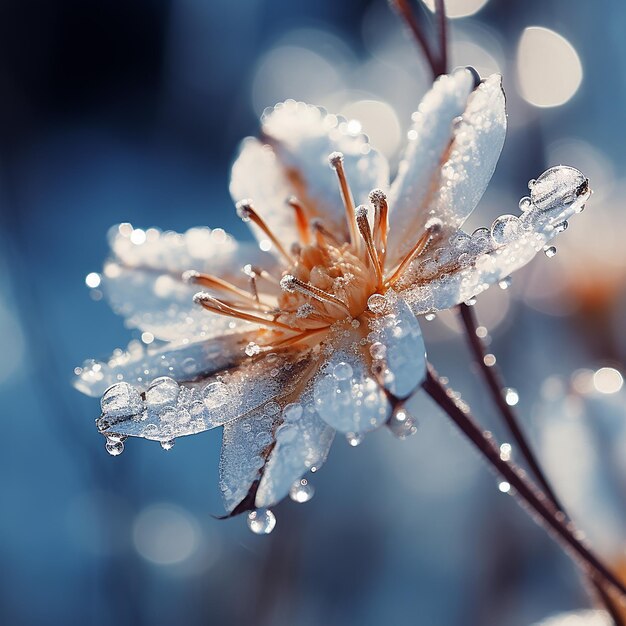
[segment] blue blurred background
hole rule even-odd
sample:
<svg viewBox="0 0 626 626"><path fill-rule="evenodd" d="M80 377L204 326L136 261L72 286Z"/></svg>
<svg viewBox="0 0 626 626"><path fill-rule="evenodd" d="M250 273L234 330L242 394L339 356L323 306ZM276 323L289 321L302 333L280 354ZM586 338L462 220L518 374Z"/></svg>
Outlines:
<svg viewBox="0 0 626 626"><path fill-rule="evenodd" d="M235 215L228 193L229 168L240 139L255 132L262 108L288 97L307 100L361 121L374 142L396 164L411 112L429 85L429 73L415 46L383 0L294 2L283 0L126 0L3 0L0 9L0 340L1 474L2 478L0 624L199 624L513 626L532 624L551 613L590 603L572 564L516 504L442 416L422 397L414 401L421 428L412 439L396 442L388 432L377 432L356 449L338 440L324 469L314 476L315 498L303 506L287 500L275 509L278 524L271 537L252 536L242 519L216 521L222 511L217 478L220 432L179 440L172 452L133 440L120 458L109 457L93 423L99 404L71 388L72 369L89 356L103 357L135 336L84 283L86 274L99 271L107 253L105 234L111 225L122 221L180 231L196 225L221 226L241 238L249 235ZM626 535L624 519L626 415L620 364L626 344L624 282L626 275L623 202L626 128L626 3L618 0L573 3L569 0L449 0L452 64L474 65L482 73L503 72L511 127L494 181L470 225L488 225L498 214L515 212L528 180L561 161L585 171L596 191L589 207L560 239L556 259L538 258L505 291L494 288L479 300L476 312L492 333L492 347L510 384L519 391L519 412L583 529L599 538L604 557L615 566L623 564ZM425 324L431 359L501 439L507 436L497 425L452 314ZM601 424L616 454L598 454L599 440L560 429L559 420L593 430ZM562 464L574 457L595 478L575 481ZM593 398L591 408L572 413L572 401ZM554 429L546 432L546 401Z"/></svg>

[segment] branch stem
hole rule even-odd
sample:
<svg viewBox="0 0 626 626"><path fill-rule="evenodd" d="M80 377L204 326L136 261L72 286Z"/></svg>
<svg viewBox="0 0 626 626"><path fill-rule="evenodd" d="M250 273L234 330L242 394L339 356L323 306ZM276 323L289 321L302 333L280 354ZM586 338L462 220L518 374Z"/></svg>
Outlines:
<svg viewBox="0 0 626 626"><path fill-rule="evenodd" d="M478 324L473 307L461 303L459 311L473 358L479 367L484 381L498 410L520 451L522 456L546 495L557 510L569 517L542 469L522 429L516 413L506 401L504 394L504 380L500 371L495 365L487 365L486 359L487 353L485 346L478 334ZM625 626L625 623L611 597L595 577L591 577L590 581L594 587L598 596L611 616L616 626Z"/></svg>
<svg viewBox="0 0 626 626"><path fill-rule="evenodd" d="M552 531L554 536L589 575L612 587L621 595L626 597L626 587L577 537L573 524L566 522L565 516L554 507L552 503L527 479L522 471L512 462L503 460L500 455L499 449L490 436L483 432L464 404L457 400L453 392L445 388L434 369L429 363L426 379L423 384L423 388L451 419L500 477L512 487L520 503L532 510L534 519L544 524L546 528Z"/></svg>

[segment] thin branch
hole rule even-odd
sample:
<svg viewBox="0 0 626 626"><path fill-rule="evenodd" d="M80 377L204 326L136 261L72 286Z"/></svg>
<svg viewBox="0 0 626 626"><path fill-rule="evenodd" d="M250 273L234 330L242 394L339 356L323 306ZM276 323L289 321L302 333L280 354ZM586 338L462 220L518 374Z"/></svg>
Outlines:
<svg viewBox="0 0 626 626"><path fill-rule="evenodd" d="M626 596L626 586L577 538L572 523L565 523L564 516L557 511L552 504L524 475L516 465L501 458L498 448L491 438L484 434L465 406L455 399L454 394L443 386L430 363L423 388L451 419L502 479L509 483L517 496L520 504L525 504L535 513L534 518L544 523L547 528L553 531L555 536L566 549L579 561L580 565L592 575L615 588L622 596Z"/></svg>
<svg viewBox="0 0 626 626"><path fill-rule="evenodd" d="M445 9L445 0L436 0L436 15L438 23L440 54L439 74L445 74L448 70L448 54L447 31L447 21Z"/></svg>
<svg viewBox="0 0 626 626"><path fill-rule="evenodd" d="M459 307L461 319L465 328L468 341L475 360L479 367L484 380L501 415L518 446L523 456L545 494L559 511L565 511L542 470L537 459L528 442L511 407L507 403L503 394L504 384L500 373L496 367L487 365L485 358L487 354L483 344L477 334L478 324L472 307L462 303Z"/></svg>
<svg viewBox="0 0 626 626"><path fill-rule="evenodd" d="M417 19L411 7L409 0L389 0L389 4L398 14L403 20L409 28L425 57L432 72L434 79L442 73L440 70L441 66L440 60L436 58L424 33L420 23Z"/></svg>
<svg viewBox="0 0 626 626"><path fill-rule="evenodd" d="M460 316L464 326L469 345L475 361L478 365L493 400L509 430L523 457L545 493L557 510L569 517L544 473L521 427L516 413L506 401L503 393L504 387L504 380L496 365L487 365L486 360L487 351L477 332L478 324L473 307L461 303L459 307ZM624 626L625 623L610 596L598 581L592 577L590 581L594 587L600 599L617 626Z"/></svg>

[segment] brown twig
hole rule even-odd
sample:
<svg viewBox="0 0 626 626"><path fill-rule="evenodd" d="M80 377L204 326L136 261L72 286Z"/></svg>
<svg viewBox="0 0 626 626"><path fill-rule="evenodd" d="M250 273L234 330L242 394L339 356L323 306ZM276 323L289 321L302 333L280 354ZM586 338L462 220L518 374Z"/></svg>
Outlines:
<svg viewBox="0 0 626 626"><path fill-rule="evenodd" d="M503 377L495 365L487 365L486 358L487 352L483 343L478 335L478 324L473 307L461 303L459 307L460 315L474 360L478 365L484 380L490 392L492 399L509 430L522 455L544 492L556 509L569 517L542 469L521 427L520 422L515 412L507 402L503 393L504 387ZM599 582L592 577L591 582L601 600L617 626L624 626L624 621L617 608L609 595Z"/></svg>
<svg viewBox="0 0 626 626"><path fill-rule="evenodd" d="M615 588L621 595L626 597L626 586L577 538L572 524L565 521L565 517L553 505L524 475L514 463L502 459L497 446L491 438L482 431L466 407L457 400L452 392L448 391L440 381L436 372L429 363L426 379L423 384L424 389L451 419L502 479L509 483L521 504L525 504L533 511L535 519L543 523L569 552L590 575Z"/></svg>

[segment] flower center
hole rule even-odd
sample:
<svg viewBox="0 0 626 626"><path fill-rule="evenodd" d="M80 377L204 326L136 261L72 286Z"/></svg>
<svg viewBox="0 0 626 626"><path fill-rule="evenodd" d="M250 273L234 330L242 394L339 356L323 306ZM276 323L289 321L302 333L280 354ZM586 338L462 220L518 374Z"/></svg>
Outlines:
<svg viewBox="0 0 626 626"><path fill-rule="evenodd" d="M372 209L362 205L355 208L350 188L345 175L342 153L332 153L329 157L330 166L336 173L348 228L348 241L343 241L326 228L321 221L312 219L297 198L290 198L287 202L293 208L298 240L290 246L279 240L255 209L251 200L237 202L237 211L242 220L254 223L273 244L284 261L281 276L274 276L264 270L248 266L244 269L250 278L248 291L216 277L195 272L188 273L185 278L210 289L211 293L202 292L193 297L196 302L212 312L259 324L270 332L260 332L264 337L263 347L269 350L281 346L309 340L312 335L322 334L338 321L361 316L368 311L368 299L375 293L383 294L394 286L408 266L428 248L441 229L440 225L429 226L416 244L402 260L385 273L387 238L389 230L387 200L383 190L374 190L368 196Z"/></svg>

